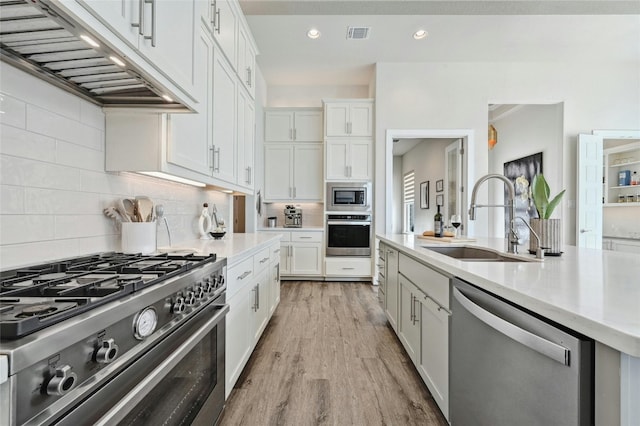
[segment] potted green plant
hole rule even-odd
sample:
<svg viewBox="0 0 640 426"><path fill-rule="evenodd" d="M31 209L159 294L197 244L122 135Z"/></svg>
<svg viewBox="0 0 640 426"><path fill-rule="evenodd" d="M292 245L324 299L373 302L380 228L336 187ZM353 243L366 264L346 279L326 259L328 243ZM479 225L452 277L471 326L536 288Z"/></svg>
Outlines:
<svg viewBox="0 0 640 426"><path fill-rule="evenodd" d="M553 255L561 255L562 235L561 219L552 219L551 215L560 202L566 190L563 190L550 200L550 188L542 173L534 176L530 189L531 193L531 198L535 207L539 217L530 219L531 228L536 232L540 238L540 243L541 247L546 248L546 253ZM536 250L537 241L534 237L530 239L529 251L534 254Z"/></svg>

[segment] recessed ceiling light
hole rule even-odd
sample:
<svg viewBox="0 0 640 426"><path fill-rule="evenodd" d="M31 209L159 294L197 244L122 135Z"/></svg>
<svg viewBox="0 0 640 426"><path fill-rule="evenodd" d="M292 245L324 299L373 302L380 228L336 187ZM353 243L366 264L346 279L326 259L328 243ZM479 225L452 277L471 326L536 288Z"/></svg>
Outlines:
<svg viewBox="0 0 640 426"><path fill-rule="evenodd" d="M95 41L93 39L86 35L81 35L80 38L93 47L99 47L100 45Z"/></svg>
<svg viewBox="0 0 640 426"><path fill-rule="evenodd" d="M115 56L110 56L109 59L119 66L124 67L125 65L125 64L122 60Z"/></svg>
<svg viewBox="0 0 640 426"><path fill-rule="evenodd" d="M427 37L428 34L429 33L425 30L419 29L421 30L417 30L413 35L413 38L417 40L423 39Z"/></svg>
<svg viewBox="0 0 640 426"><path fill-rule="evenodd" d="M173 102L173 99L169 96L165 94L166 95L162 95L162 98L167 101L169 102Z"/></svg>
<svg viewBox="0 0 640 426"><path fill-rule="evenodd" d="M315 39L319 38L321 34L320 31L314 28L313 28L308 31L307 36L311 39Z"/></svg>

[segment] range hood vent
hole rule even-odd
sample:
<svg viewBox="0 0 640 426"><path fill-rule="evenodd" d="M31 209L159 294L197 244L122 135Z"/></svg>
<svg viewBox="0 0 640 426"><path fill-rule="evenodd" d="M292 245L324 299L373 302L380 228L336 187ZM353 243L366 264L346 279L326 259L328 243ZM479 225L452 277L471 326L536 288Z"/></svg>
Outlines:
<svg viewBox="0 0 640 426"><path fill-rule="evenodd" d="M76 24L68 17L47 3L41 0L0 0L0 44L2 60L94 103L104 106L146 106L187 109L182 105L174 102L159 85L133 65L122 59L122 55L112 49L96 35Z"/></svg>
<svg viewBox="0 0 640 426"><path fill-rule="evenodd" d="M347 39L356 40L360 40L369 39L370 27L348 27L347 35Z"/></svg>

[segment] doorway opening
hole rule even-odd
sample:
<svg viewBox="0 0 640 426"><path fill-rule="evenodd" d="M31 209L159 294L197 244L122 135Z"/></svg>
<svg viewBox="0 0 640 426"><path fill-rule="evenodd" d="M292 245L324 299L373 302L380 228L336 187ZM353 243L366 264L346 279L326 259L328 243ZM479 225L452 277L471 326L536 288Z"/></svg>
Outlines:
<svg viewBox="0 0 640 426"><path fill-rule="evenodd" d="M233 229L234 233L246 233L246 212L245 214L246 197L242 195L233 195Z"/></svg>

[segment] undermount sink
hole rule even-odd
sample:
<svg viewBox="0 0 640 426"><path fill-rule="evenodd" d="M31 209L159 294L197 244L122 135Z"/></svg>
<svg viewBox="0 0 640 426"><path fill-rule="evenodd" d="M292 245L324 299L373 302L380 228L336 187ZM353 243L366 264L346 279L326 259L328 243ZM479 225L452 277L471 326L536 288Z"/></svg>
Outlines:
<svg viewBox="0 0 640 426"><path fill-rule="evenodd" d="M463 261L474 262L524 262L537 261L533 258L529 258L517 257L514 255L503 254L489 249L485 249L477 247L462 246L448 247L423 246L423 248Z"/></svg>

